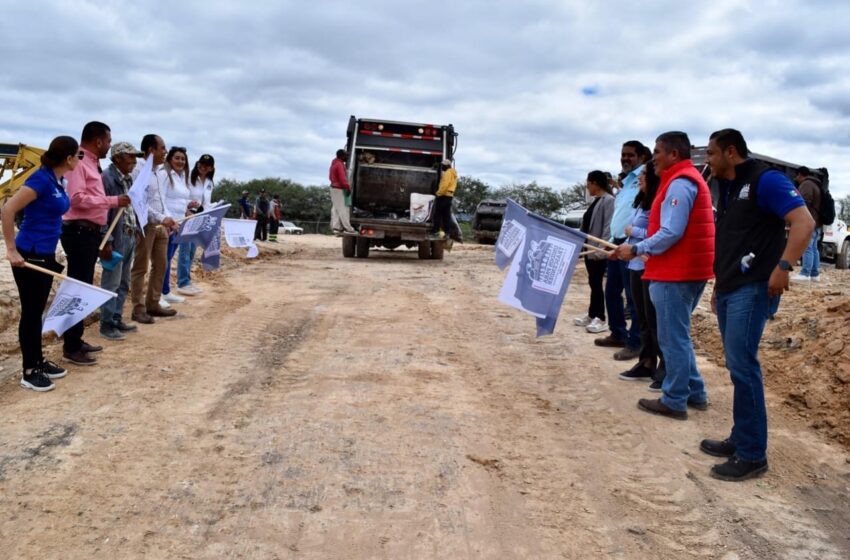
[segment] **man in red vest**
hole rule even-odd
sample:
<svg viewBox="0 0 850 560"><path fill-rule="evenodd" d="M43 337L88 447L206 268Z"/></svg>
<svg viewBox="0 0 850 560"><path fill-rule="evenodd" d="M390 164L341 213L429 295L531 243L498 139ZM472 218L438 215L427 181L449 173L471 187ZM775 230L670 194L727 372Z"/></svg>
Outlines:
<svg viewBox="0 0 850 560"><path fill-rule="evenodd" d="M701 410L708 408L708 397L703 379L698 371L690 333L691 315L700 299L707 281L713 277L715 230L711 196L708 186L690 159L691 142L685 132L666 132L657 138L653 156L654 166L662 181L650 212L647 238L635 245L621 244L615 252L618 257L627 261L638 256L647 260L643 279L651 281L649 292L657 314L659 344L665 359L667 370L660 399L640 399L637 406L644 411L681 420L687 420L689 406Z"/></svg>

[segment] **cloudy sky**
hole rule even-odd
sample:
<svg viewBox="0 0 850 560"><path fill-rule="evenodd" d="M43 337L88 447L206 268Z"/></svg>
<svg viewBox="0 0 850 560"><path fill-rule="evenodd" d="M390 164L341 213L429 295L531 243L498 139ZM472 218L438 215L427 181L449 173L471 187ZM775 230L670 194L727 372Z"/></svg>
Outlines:
<svg viewBox="0 0 850 560"><path fill-rule="evenodd" d="M348 116L454 124L459 134L457 169L496 186L533 180L560 189L584 178L589 169L618 170L620 144L630 138L650 143L663 130L684 129L699 146L713 130L732 126L743 131L754 151L812 167L829 167L835 194L850 194L850 84L846 64L850 57L850 2L818 0L677 2L444 0L413 0L198 2L37 1L4 3L2 22L4 70L0 76L0 142L23 142L43 147L58 134L78 136L84 122L101 119L112 127L114 139L138 143L145 132L158 132L169 145L187 146L192 159L207 151L217 157L217 176L243 179L278 175L306 184L326 184L329 160L344 143Z"/></svg>

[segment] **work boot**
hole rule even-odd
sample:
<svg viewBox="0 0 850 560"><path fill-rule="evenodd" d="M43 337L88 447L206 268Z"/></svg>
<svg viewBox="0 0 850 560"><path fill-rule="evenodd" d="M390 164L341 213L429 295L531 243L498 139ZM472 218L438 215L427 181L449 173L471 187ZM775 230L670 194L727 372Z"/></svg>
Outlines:
<svg viewBox="0 0 850 560"><path fill-rule="evenodd" d="M679 420L687 420L688 416L687 411L678 411L671 408L666 405L659 399L639 399L638 404L638 408L644 411L654 414L668 417Z"/></svg>
<svg viewBox="0 0 850 560"><path fill-rule="evenodd" d="M132 313L131 318L135 322L143 324L152 324L156 322L146 311L146 307L140 305L135 307Z"/></svg>
<svg viewBox="0 0 850 560"><path fill-rule="evenodd" d="M766 459L759 461L752 462L743 460L733 455L727 462L712 467L709 474L716 479L727 481L741 481L760 476L768 470L768 464Z"/></svg>
<svg viewBox="0 0 850 560"><path fill-rule="evenodd" d="M172 308L166 309L160 306L158 306L148 311L148 315L152 317L171 317L177 314L177 311Z"/></svg>
<svg viewBox="0 0 850 560"><path fill-rule="evenodd" d="M709 455L720 457L731 457L735 455L736 447L729 439L719 440L703 439L700 445L700 450Z"/></svg>

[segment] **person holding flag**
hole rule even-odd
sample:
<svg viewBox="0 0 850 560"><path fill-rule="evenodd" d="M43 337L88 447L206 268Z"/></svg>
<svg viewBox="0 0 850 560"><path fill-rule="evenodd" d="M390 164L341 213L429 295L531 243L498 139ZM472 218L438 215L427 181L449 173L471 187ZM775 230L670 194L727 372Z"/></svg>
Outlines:
<svg viewBox="0 0 850 560"><path fill-rule="evenodd" d="M21 384L23 388L41 392L52 390L54 386L52 380L64 377L67 371L44 358L42 346L42 317L50 292L53 278L47 274L26 267L26 262L58 273L63 267L55 260L55 252L62 229L62 216L71 206L65 187L66 183L63 176L79 165L77 140L68 136L59 136L52 140L47 151L41 157L42 167L25 180L24 184L2 209L2 235L6 242L6 252L19 293L21 310L18 332L23 364ZM15 217L20 211L24 215L17 236L14 231Z"/></svg>

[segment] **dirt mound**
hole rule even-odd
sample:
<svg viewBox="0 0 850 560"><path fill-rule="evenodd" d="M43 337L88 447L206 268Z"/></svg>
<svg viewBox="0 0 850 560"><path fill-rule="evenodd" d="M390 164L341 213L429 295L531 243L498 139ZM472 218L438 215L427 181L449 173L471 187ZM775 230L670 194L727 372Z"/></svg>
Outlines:
<svg viewBox="0 0 850 560"><path fill-rule="evenodd" d="M827 271L825 283L813 287L792 286L792 291L783 296L781 306L776 318L767 324L760 348L760 357L766 386L773 394L781 396L785 408L808 423L810 427L850 449L850 296L844 271ZM721 366L725 363L715 316L699 310L694 315L694 337L697 348Z"/></svg>

